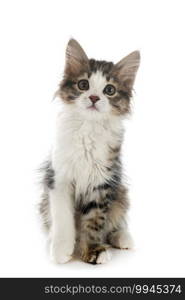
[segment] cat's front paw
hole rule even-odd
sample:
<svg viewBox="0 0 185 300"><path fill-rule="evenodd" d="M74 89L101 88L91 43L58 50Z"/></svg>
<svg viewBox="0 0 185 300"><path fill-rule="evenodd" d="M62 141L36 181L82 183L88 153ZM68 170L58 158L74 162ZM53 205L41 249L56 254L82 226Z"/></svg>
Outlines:
<svg viewBox="0 0 185 300"><path fill-rule="evenodd" d="M101 246L96 246L98 247L88 249L87 251L83 252L81 256L83 261L84 261L91 264L104 264L111 260L111 254L110 250L107 249L107 247Z"/></svg>
<svg viewBox="0 0 185 300"><path fill-rule="evenodd" d="M67 262L72 259L73 249L74 247L70 245L64 241L55 241L51 243L50 250L50 255L51 261L52 261L57 264L62 264Z"/></svg>

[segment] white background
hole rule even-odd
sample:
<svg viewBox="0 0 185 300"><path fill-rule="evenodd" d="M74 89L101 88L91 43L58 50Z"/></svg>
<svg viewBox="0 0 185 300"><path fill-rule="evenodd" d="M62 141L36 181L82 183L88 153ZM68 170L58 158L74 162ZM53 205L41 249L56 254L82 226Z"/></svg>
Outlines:
<svg viewBox="0 0 185 300"><path fill-rule="evenodd" d="M184 239L185 217L185 145L184 141L185 119L185 91L184 87L185 57L184 30L185 26L184 1L145 1L73 0L67 1L57 0L0 1L0 174L1 191L0 196L0 276L27 276L90 277L185 276L185 243ZM130 213L130 228L135 241L135 249L128 252L116 250L111 262L106 265L94 266L78 261L59 266L50 263L47 250L46 239L41 230L36 213L37 194L35 169L44 158L51 144L55 106L51 101L62 75L66 43L70 37L76 38L82 45L90 57L109 60L116 62L133 50L140 49L142 58L135 86L136 93L134 98L132 118L126 122L126 130L124 154L125 169L130 187L131 208Z"/></svg>

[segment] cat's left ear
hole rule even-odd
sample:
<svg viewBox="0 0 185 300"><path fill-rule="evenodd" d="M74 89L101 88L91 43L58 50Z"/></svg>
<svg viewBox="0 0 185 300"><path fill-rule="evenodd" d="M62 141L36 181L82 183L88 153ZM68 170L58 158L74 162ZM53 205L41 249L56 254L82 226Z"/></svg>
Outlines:
<svg viewBox="0 0 185 300"><path fill-rule="evenodd" d="M70 39L67 46L66 51L66 62L65 73L72 75L77 75L82 72L88 72L89 68L89 62L88 58L86 54L78 42L74 39Z"/></svg>
<svg viewBox="0 0 185 300"><path fill-rule="evenodd" d="M124 84L128 89L132 90L135 79L140 63L140 52L138 51L134 51L120 61L114 66L112 71L113 75L116 75Z"/></svg>

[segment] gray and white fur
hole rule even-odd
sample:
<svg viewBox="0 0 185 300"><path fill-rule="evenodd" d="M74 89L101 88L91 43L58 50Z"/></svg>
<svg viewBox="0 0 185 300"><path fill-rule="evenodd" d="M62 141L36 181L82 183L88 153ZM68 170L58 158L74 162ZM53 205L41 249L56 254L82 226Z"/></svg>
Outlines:
<svg viewBox="0 0 185 300"><path fill-rule="evenodd" d="M66 63L63 79L59 86L58 95L61 100L62 109L57 118L56 136L49 160L43 166L43 193L40 205L40 211L45 225L49 232L51 241L50 248L51 259L58 263L64 263L70 260L76 254L85 262L93 264L106 263L110 258L110 246L122 249L127 249L131 247L132 241L128 229L126 218L129 203L127 195L127 189L124 185L122 178L121 155L121 149L123 138L123 119L130 111L130 102L134 82L140 61L140 56L138 51L133 52L116 64L109 62L89 59L77 41L71 39L67 45L66 56Z"/></svg>

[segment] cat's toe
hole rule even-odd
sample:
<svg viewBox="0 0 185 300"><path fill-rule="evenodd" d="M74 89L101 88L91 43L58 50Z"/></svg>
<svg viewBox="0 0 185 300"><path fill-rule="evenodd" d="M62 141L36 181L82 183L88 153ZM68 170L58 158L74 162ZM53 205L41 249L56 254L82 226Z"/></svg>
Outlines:
<svg viewBox="0 0 185 300"><path fill-rule="evenodd" d="M57 255L59 256L55 256L52 260L54 263L58 264L62 264L66 263L71 260L72 256L68 255Z"/></svg>
<svg viewBox="0 0 185 300"><path fill-rule="evenodd" d="M96 262L98 264L104 264L110 261L112 256L110 250L104 250L106 251L102 251L98 256Z"/></svg>
<svg viewBox="0 0 185 300"><path fill-rule="evenodd" d="M100 264L107 263L111 258L111 253L106 247L102 246L97 246L99 247L91 248L87 251L82 254L82 260L88 263L93 264Z"/></svg>
<svg viewBox="0 0 185 300"><path fill-rule="evenodd" d="M119 238L118 242L118 246L120 249L129 250L127 249L132 249L134 246L133 240L129 232L124 232Z"/></svg>
<svg viewBox="0 0 185 300"><path fill-rule="evenodd" d="M56 243L58 244L51 244L50 251L50 255L51 261L57 264L63 264L71 260L72 256L72 251L71 249L64 246L66 244L60 244Z"/></svg>

